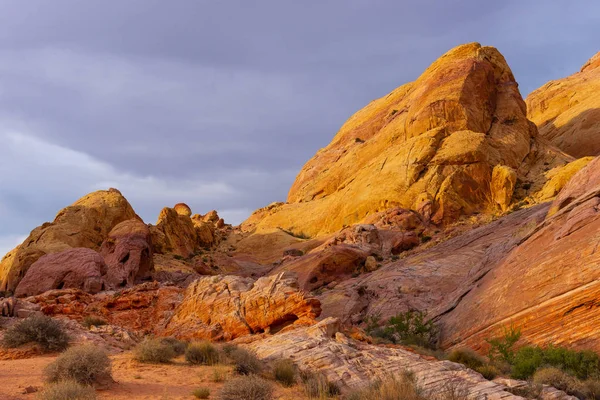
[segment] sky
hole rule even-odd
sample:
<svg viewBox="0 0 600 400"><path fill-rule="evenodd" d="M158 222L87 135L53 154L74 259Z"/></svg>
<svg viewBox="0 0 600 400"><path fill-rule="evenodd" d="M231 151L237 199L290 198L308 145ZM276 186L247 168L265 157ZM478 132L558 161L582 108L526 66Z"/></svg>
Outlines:
<svg viewBox="0 0 600 400"><path fill-rule="evenodd" d="M300 168L318 149L326 146L346 119L369 102L418 77L429 64L455 45L474 41L499 48L511 66L524 96L545 82L575 73L600 47L600 1L527 0L492 2L477 0L255 0L99 0L0 0L0 237L0 256L12 248L39 224L52 220L58 211L91 191L117 187L146 222L154 223L161 208L185 201L196 214L215 209L230 223L238 224L257 208L286 199L287 192Z"/></svg>

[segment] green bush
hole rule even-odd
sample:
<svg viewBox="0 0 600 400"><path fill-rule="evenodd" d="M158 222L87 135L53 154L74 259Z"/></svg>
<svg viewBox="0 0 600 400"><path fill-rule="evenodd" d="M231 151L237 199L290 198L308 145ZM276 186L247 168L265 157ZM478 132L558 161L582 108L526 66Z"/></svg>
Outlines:
<svg viewBox="0 0 600 400"><path fill-rule="evenodd" d="M397 377L391 377L384 380L379 380L374 382L366 388L361 390L350 393L347 397L347 400L425 400L424 394L421 389L417 386L416 382L412 374L405 373Z"/></svg>
<svg viewBox="0 0 600 400"><path fill-rule="evenodd" d="M82 325L89 329L93 326L98 326L107 325L107 323L104 319L94 316L85 316L82 321Z"/></svg>
<svg viewBox="0 0 600 400"><path fill-rule="evenodd" d="M484 365L485 361L483 358L472 350L464 348L465 349L457 349L452 351L448 356L448 360L454 362L462 364L469 368L474 370Z"/></svg>
<svg viewBox="0 0 600 400"><path fill-rule="evenodd" d="M219 363L219 353L216 347L207 341L203 341L190 344L185 351L185 360L191 364L213 365Z"/></svg>
<svg viewBox="0 0 600 400"><path fill-rule="evenodd" d="M185 352L188 346L188 343L184 341L181 341L173 337L164 337L160 339L162 343L166 344L172 348L176 355L181 355L185 354Z"/></svg>
<svg viewBox="0 0 600 400"><path fill-rule="evenodd" d="M437 332L437 328L431 320L426 320L426 312L410 310L403 313L399 313L382 324L378 316L372 316L366 320L367 324L365 329L368 334L394 343L411 344L432 348Z"/></svg>
<svg viewBox="0 0 600 400"><path fill-rule="evenodd" d="M205 387L201 387L194 390L192 393L196 398L201 399L208 399L210 396L210 389Z"/></svg>
<svg viewBox="0 0 600 400"><path fill-rule="evenodd" d="M172 346L164 342L160 339L145 339L134 348L134 359L140 362L147 363L168 363L177 355Z"/></svg>
<svg viewBox="0 0 600 400"><path fill-rule="evenodd" d="M97 397L95 391L92 387L83 385L73 381L62 381L49 385L39 394L38 399L41 400L96 400Z"/></svg>
<svg viewBox="0 0 600 400"><path fill-rule="evenodd" d="M595 353L591 351L577 351L564 348L551 346L544 348L533 346L525 346L517 351L513 358L513 366L511 376L517 379L527 379L534 375L536 370L543 366L551 366L562 370L582 380L600 375L600 357Z"/></svg>
<svg viewBox="0 0 600 400"><path fill-rule="evenodd" d="M69 338L61 324L57 321L47 316L37 315L33 315L23 320L22 320L10 327L5 331L2 343L4 347L12 348L19 347L28 343L36 343L40 345L44 351L60 351L65 349L69 343Z"/></svg>
<svg viewBox="0 0 600 400"><path fill-rule="evenodd" d="M45 370L45 374L49 382L56 382L68 380L72 380L84 385L91 385L97 383L105 383L111 379L111 362L106 352L101 348L95 345L89 344L70 348L62 354L54 361L47 366Z"/></svg>
<svg viewBox="0 0 600 400"><path fill-rule="evenodd" d="M257 374L261 372L263 368L263 364L256 356L256 355L242 348L238 348L231 352L229 356L233 363L235 372L242 375Z"/></svg>
<svg viewBox="0 0 600 400"><path fill-rule="evenodd" d="M279 382L284 386L288 387L293 386L296 382L296 368L293 362L289 359L283 359L275 361L273 368L273 372L275 380Z"/></svg>
<svg viewBox="0 0 600 400"><path fill-rule="evenodd" d="M514 357L514 346L521 336L521 332L519 328L516 328L512 325L508 327L503 327L503 333L502 337L485 340L489 343L490 347L488 356L491 361L498 360L512 364Z"/></svg>
<svg viewBox="0 0 600 400"><path fill-rule="evenodd" d="M223 400L271 400L273 396L273 387L269 382L257 376L252 375L250 376L239 377L225 383L222 389L220 397Z"/></svg>

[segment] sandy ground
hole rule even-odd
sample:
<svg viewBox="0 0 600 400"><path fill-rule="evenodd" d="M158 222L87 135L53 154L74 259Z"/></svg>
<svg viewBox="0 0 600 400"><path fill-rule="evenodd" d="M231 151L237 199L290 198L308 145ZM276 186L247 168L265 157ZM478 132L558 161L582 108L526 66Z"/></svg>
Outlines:
<svg viewBox="0 0 600 400"><path fill-rule="evenodd" d="M223 384L213 382L214 369L219 367L225 374L227 379L232 379L231 367L221 366L212 367L206 366L189 366L181 358L170 364L163 365L143 364L133 361L129 352L111 357L113 361L113 377L117 383L107 390L98 391L99 399L160 399L196 399L190 392L199 387L208 387L211 392L210 399L217 399L219 391ZM40 389L44 386L43 375L44 367L54 360L57 356L42 356L33 358L5 361L0 361L0 400L36 399L36 393L24 394L25 388L32 386ZM299 400L305 398L300 387L284 388L274 383L275 391L274 399L287 400Z"/></svg>

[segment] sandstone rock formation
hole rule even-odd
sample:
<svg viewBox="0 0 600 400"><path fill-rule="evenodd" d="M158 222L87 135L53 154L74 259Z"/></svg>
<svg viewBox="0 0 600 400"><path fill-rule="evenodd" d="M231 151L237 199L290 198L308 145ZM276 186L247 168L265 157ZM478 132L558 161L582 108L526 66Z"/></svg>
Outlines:
<svg viewBox="0 0 600 400"><path fill-rule="evenodd" d="M528 118L537 124L541 136L549 140L563 151L575 157L593 156L600 155L600 53L598 53L583 66L581 71L565 78L549 82L529 95L527 99Z"/></svg>
<svg viewBox="0 0 600 400"><path fill-rule="evenodd" d="M234 338L254 333L268 331L273 333L291 324L295 325L311 323L320 315L320 305L317 299L309 297L299 290L295 278L283 273L257 279L232 276L217 276L200 278L187 288L183 302L177 308L162 334L188 339L201 338L217 340Z"/></svg>
<svg viewBox="0 0 600 400"><path fill-rule="evenodd" d="M52 289L72 288L81 289L90 293L97 293L105 288L104 276L107 272L107 267L103 259L96 251L85 248L73 248L62 252L44 255L31 265L17 287L15 293L17 297L37 295Z"/></svg>
<svg viewBox="0 0 600 400"><path fill-rule="evenodd" d="M109 287L123 287L133 285L135 281L151 277L150 273L153 269L153 264L152 249L150 231L146 224L137 219L132 219L123 222L114 227L109 233L107 238L101 246L100 252L108 267L105 279Z"/></svg>
<svg viewBox="0 0 600 400"><path fill-rule="evenodd" d="M474 229L467 225L463 231L459 231L450 238L438 244L433 243L425 249L418 249L395 261L387 261L376 271L339 282L336 286L324 291L318 297L322 305L322 317L332 316L340 318L343 323L360 323L367 315L380 315L383 320L410 309L426 311L429 317L437 320L440 316L450 312L463 297L500 263L507 254L518 246L524 238L545 218L549 205L545 204L517 211L493 222Z"/></svg>
<svg viewBox="0 0 600 400"><path fill-rule="evenodd" d="M0 291L14 291L20 281L25 275L29 267L41 257L46 254L56 253L73 248L83 247L98 250L110 231L118 224L126 220L138 218L131 206L118 190L111 189L107 191L98 191L87 195L60 211L52 223L46 223L34 229L22 244L7 254L0 263Z"/></svg>
<svg viewBox="0 0 600 400"><path fill-rule="evenodd" d="M536 202L542 202L554 199L576 173L586 166L589 162L593 160L593 157L584 157L569 163L562 167L558 167L550 170L546 173L547 180L542 189L535 193L534 195Z"/></svg>
<svg viewBox="0 0 600 400"><path fill-rule="evenodd" d="M329 233L359 222L370 214L394 207L427 210L434 222L453 221L462 215L478 212L492 212L507 209L516 180L526 180L528 173L537 174L544 163L552 167L563 165L569 158L554 151L538 139L536 127L526 118L526 108L510 69L501 54L494 48L472 43L451 50L436 61L414 82L403 85L386 96L374 101L350 118L327 147L321 150L304 166L290 190L286 204L275 204L254 214L242 225L250 229L257 227L279 227L299 235L315 236Z"/></svg>
<svg viewBox="0 0 600 400"><path fill-rule="evenodd" d="M162 286L155 282L149 282L113 293L101 293L93 295L77 289L51 290L39 295L26 298L22 301L38 306L44 314L54 316L63 316L80 321L86 316L91 315L102 318L110 324L143 334L156 333L162 329L173 311L183 298L183 290L173 286Z"/></svg>
<svg viewBox="0 0 600 400"><path fill-rule="evenodd" d="M351 339L340 332L339 322L332 318L327 318L316 325L297 329L247 344L259 357L268 360L276 360L284 358L292 359L302 370L323 373L329 381L334 382L344 389L363 387L377 379L384 379L392 375L410 371L414 373L418 384L428 398L435 399L453 398L449 394L461 392L469 399L494 399L517 400L523 398L510 394L504 385L486 380L481 375L458 364L447 361L439 361L424 357L404 349L375 346ZM576 400L575 398L546 387L542 399Z"/></svg>
<svg viewBox="0 0 600 400"><path fill-rule="evenodd" d="M202 248L208 248L214 245L217 240L215 231L221 220L216 211L212 211L205 216L197 215L199 214L191 215L191 209L183 203L179 203L173 208L166 207L161 210L156 225L151 227L152 242L156 251L162 254L170 253L180 257L187 258L192 257L196 252Z"/></svg>
<svg viewBox="0 0 600 400"><path fill-rule="evenodd" d="M485 338L498 335L502 327L512 323L522 329L524 343L564 345L584 349L600 350L600 341L596 328L600 320L600 312L597 299L600 294L600 251L598 253L600 224L600 174L598 168L600 157L576 174L553 203L548 217L531 232L523 238L523 242L459 301L453 309L442 317L444 335L442 341L445 346L464 345L478 349L485 348Z"/></svg>

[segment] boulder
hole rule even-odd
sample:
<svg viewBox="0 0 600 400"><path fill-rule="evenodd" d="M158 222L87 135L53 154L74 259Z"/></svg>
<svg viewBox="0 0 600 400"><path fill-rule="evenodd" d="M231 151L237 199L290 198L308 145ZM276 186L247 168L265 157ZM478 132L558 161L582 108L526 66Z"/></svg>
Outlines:
<svg viewBox="0 0 600 400"><path fill-rule="evenodd" d="M600 155L600 53L598 53L583 66L581 71L562 79L551 81L531 93L526 100L529 119L537 125L540 135L565 152L577 158Z"/></svg>
<svg viewBox="0 0 600 400"><path fill-rule="evenodd" d="M199 248L197 233L193 222L190 216L178 213L174 208L164 207L160 213L156 225L150 228L152 243L156 252L163 254L170 253L185 258L192 257Z"/></svg>
<svg viewBox="0 0 600 400"><path fill-rule="evenodd" d="M153 268L153 261L150 230L147 225L137 219L132 219L123 222L114 227L109 233L107 238L101 246L100 253L103 256L108 268L107 274L105 278L107 283L110 287L118 287L131 286L137 281L148 278Z"/></svg>
<svg viewBox="0 0 600 400"><path fill-rule="evenodd" d="M131 206L118 190L111 189L106 191L98 191L87 195L60 211L52 223L46 223L34 229L22 244L7 254L0 263L0 291L9 291L13 292L31 265L44 255L61 252L68 249L83 247L98 251L109 232L118 224L129 219L139 219Z"/></svg>
<svg viewBox="0 0 600 400"><path fill-rule="evenodd" d="M173 207L176 212L180 215L188 217L191 217L192 213L191 209L187 204L183 203L178 203Z"/></svg>
<svg viewBox="0 0 600 400"><path fill-rule="evenodd" d="M313 237L325 235L364 221L369 215L395 207L417 210L425 220L440 223L454 222L463 216L478 213L495 213L498 207L506 209L511 201L515 177L525 182L532 173L535 177L546 162L551 168L564 164L572 159L538 140L536 127L526 118L526 107L511 71L503 57L495 48L472 43L452 49L436 61L414 82L403 85L359 111L344 124L331 143L305 164L292 186L285 204L275 204L257 211L241 227L249 231L255 228L281 228L298 236Z"/></svg>
<svg viewBox="0 0 600 400"><path fill-rule="evenodd" d="M297 325L314 323L314 319L320 315L320 306L319 301L308 296L299 290L296 279L287 274L281 273L256 279L233 276L217 276L200 278L188 287L183 300L177 308L162 334L187 339L201 338L215 340L223 339L227 340L250 334L261 332L275 333L291 324Z"/></svg>
<svg viewBox="0 0 600 400"><path fill-rule="evenodd" d="M80 289L86 292L95 293L105 289L104 276L107 272L107 266L102 257L96 251L85 248L73 248L58 253L48 254L41 257L29 268L17 287L15 293L16 297L23 297L37 295L53 289L72 288Z"/></svg>

